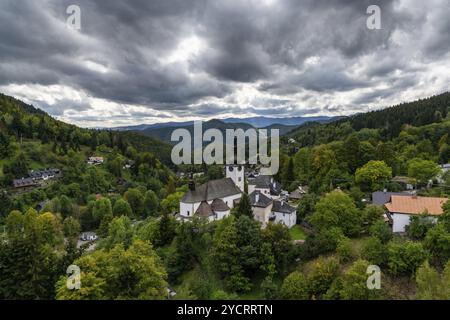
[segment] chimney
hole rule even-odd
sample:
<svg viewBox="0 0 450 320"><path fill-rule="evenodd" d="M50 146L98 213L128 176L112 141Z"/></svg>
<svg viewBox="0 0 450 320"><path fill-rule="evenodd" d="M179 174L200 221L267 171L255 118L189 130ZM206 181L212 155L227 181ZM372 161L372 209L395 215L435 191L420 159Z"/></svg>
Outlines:
<svg viewBox="0 0 450 320"><path fill-rule="evenodd" d="M195 182L191 180L188 185L189 186L189 190L194 191L195 191L196 188L195 183Z"/></svg>
<svg viewBox="0 0 450 320"><path fill-rule="evenodd" d="M274 181L274 180L272 176L270 181L271 181L272 184Z"/></svg>
<svg viewBox="0 0 450 320"><path fill-rule="evenodd" d="M387 193L387 189L386 188L382 190L384 191L382 192Z"/></svg>

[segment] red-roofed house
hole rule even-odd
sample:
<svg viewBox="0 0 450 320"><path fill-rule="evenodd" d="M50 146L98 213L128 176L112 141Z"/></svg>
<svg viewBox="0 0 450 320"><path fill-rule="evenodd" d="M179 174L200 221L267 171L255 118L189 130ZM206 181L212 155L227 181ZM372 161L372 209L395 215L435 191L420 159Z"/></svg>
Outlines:
<svg viewBox="0 0 450 320"><path fill-rule="evenodd" d="M392 219L393 225L393 232L405 232L405 228L410 222L410 217L421 214L426 212L430 217L430 219L436 220L438 216L443 213L442 205L448 200L447 198L429 197L424 197L412 195L413 196L396 195L392 195L390 201L385 205Z"/></svg>

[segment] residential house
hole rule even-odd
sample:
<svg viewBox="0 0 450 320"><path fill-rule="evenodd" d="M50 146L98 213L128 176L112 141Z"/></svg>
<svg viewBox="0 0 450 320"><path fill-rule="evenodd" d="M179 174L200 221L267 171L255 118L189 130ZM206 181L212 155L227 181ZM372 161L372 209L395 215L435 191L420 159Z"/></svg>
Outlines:
<svg viewBox="0 0 450 320"><path fill-rule="evenodd" d="M385 204L385 206L391 219L392 223L393 232L405 232L406 225L409 225L411 217L425 213L429 215L431 220L436 221L438 216L443 213L442 205L448 200L447 198L429 197L424 197L413 195L408 196L400 195L392 195L389 202Z"/></svg>
<svg viewBox="0 0 450 320"><path fill-rule="evenodd" d="M299 186L299 187L289 194L288 198L292 201L299 201L304 195L308 193L309 189L308 186Z"/></svg>
<svg viewBox="0 0 450 320"><path fill-rule="evenodd" d="M372 204L376 205L383 206L387 203L390 202L391 196L395 195L398 196L410 196L413 194L409 192L395 192L381 191L377 191L372 193Z"/></svg>
<svg viewBox="0 0 450 320"><path fill-rule="evenodd" d="M14 179L13 182L13 187L16 189L27 189L32 188L38 185L36 181L31 178L23 178L19 179Z"/></svg>
<svg viewBox="0 0 450 320"><path fill-rule="evenodd" d="M80 237L80 240L83 241L94 241L98 239L98 237L95 232L83 232Z"/></svg>
<svg viewBox="0 0 450 320"><path fill-rule="evenodd" d="M441 172L438 174L436 178L438 182L439 183L441 184L445 182L442 177L446 172L450 170L450 164L443 164L441 165L440 166Z"/></svg>
<svg viewBox="0 0 450 320"><path fill-rule="evenodd" d="M261 222L264 228L270 220L275 223L282 223L291 229L296 223L297 216L296 213L296 209L288 204L286 201L280 200L275 200L266 195L259 190L255 190L249 195L253 213L254 219Z"/></svg>
<svg viewBox="0 0 450 320"><path fill-rule="evenodd" d="M270 217L274 218L274 222L279 223L281 223L285 225L289 228L293 227L296 223L297 221L297 217L296 208L295 208L291 206L285 201L281 200L282 201L275 200L273 201L272 212L272 216Z"/></svg>
<svg viewBox="0 0 450 320"><path fill-rule="evenodd" d="M262 223L264 227L269 221L272 215L273 200L260 191L253 191L249 196L252 208L253 214L254 219Z"/></svg>
<svg viewBox="0 0 450 320"><path fill-rule="evenodd" d="M29 177L33 179L34 180L41 180L45 181L51 179L53 179L59 175L60 171L59 169L51 168L49 169L37 170L33 170L29 172Z"/></svg>
<svg viewBox="0 0 450 320"><path fill-rule="evenodd" d="M103 164L104 160L104 158L102 157L97 157L93 156L88 158L87 163L91 165L99 165Z"/></svg>
<svg viewBox="0 0 450 320"><path fill-rule="evenodd" d="M259 191L263 194L273 199L279 199L282 193L281 184L275 180L273 176L265 175L260 175L256 177L248 180L248 193L250 194L255 191Z"/></svg>

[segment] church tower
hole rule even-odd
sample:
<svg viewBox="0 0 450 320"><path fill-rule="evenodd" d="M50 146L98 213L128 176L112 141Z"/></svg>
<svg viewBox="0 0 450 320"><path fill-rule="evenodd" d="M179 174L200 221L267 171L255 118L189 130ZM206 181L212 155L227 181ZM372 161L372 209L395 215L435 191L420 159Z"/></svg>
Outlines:
<svg viewBox="0 0 450 320"><path fill-rule="evenodd" d="M225 168L226 172L226 176L227 178L231 178L237 187L243 192L244 192L244 167L245 166L241 165L231 164L233 165L226 165Z"/></svg>

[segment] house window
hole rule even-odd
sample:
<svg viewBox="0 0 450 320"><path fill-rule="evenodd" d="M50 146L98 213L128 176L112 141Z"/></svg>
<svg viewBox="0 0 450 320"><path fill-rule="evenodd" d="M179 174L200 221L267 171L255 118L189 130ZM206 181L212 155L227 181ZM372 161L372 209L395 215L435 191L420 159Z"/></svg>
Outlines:
<svg viewBox="0 0 450 320"><path fill-rule="evenodd" d="M242 179L240 176L238 179L239 183Z"/></svg>
<svg viewBox="0 0 450 320"><path fill-rule="evenodd" d="M188 217L190 214L190 212L188 210L187 213Z"/></svg>

